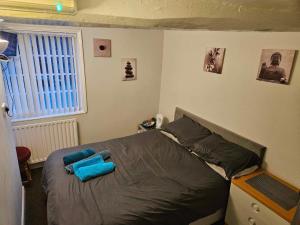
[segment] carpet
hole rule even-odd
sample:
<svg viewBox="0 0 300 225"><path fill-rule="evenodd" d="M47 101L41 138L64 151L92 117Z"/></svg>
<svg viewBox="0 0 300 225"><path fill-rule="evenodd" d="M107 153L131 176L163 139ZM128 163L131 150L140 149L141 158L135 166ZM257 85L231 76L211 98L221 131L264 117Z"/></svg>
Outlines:
<svg viewBox="0 0 300 225"><path fill-rule="evenodd" d="M25 187L26 200L25 217L25 224L28 225L47 225L47 216L46 201L46 197L42 190L41 183L42 168L32 169L32 181L30 184L26 184Z"/></svg>

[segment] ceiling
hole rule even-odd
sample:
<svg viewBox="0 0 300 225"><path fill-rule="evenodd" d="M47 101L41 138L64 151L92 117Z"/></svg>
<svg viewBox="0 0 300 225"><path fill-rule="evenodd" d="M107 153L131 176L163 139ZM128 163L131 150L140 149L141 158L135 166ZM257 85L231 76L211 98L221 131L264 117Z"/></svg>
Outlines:
<svg viewBox="0 0 300 225"><path fill-rule="evenodd" d="M55 12L55 3L59 0L43 0L43 4L36 0L3 0L0 4L0 15L9 22L68 25L89 26L122 27L151 28L174 29L194 29L217 30L280 31L300 31L300 0L77 0L61 0L68 10L63 13L59 14ZM2 2L14 2L12 7L5 9ZM19 7L21 3L23 7ZM27 6L23 4L26 2Z"/></svg>

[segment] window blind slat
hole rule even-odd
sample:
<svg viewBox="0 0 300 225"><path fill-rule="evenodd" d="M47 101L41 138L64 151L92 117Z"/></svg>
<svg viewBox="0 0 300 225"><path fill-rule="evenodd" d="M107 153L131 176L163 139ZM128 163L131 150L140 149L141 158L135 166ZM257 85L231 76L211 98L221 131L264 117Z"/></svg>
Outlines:
<svg viewBox="0 0 300 225"><path fill-rule="evenodd" d="M8 61L6 72L8 82L10 90L10 92L9 92L11 95L12 103L11 101L12 105L11 107L12 109L14 114L13 115L17 114L16 113L16 109L15 98L13 88L11 73L8 71L10 71L9 68L10 65L8 64L12 63L14 63L10 61L9 63Z"/></svg>
<svg viewBox="0 0 300 225"><path fill-rule="evenodd" d="M50 37L52 49L52 56L53 62L54 74L55 78L56 92L58 108L60 112L63 112L62 104L61 87L59 80L58 63L57 59L56 46L55 38L52 36Z"/></svg>
<svg viewBox="0 0 300 225"><path fill-rule="evenodd" d="M42 109L44 115L45 115L47 111L46 108L46 104L44 96L44 90L43 86L42 81L41 69L39 60L37 48L37 44L36 35L30 35L31 37L32 43L33 57L35 69L37 82L38 91L38 95L40 100L41 109Z"/></svg>
<svg viewBox="0 0 300 225"><path fill-rule="evenodd" d="M57 44L58 55L59 61L59 65L60 77L61 85L62 89L63 103L64 112L69 112L69 108L67 107L67 103L66 88L64 76L63 62L63 58L62 55L63 55L61 43L61 38L56 38Z"/></svg>
<svg viewBox="0 0 300 225"><path fill-rule="evenodd" d="M77 88L77 84L75 72L75 66L74 59L75 61L74 54L74 38L68 38L70 53L70 65L71 69L72 83L72 90L74 101L75 111L79 110L78 97L77 92L78 94Z"/></svg>
<svg viewBox="0 0 300 225"><path fill-rule="evenodd" d="M19 53L18 56L14 58L15 68L16 76L18 84L18 90L20 98L20 101L23 113L25 116L26 117L27 117L29 112L27 102L23 77L23 72L21 67L21 63L20 61L21 59Z"/></svg>
<svg viewBox="0 0 300 225"><path fill-rule="evenodd" d="M73 103L71 93L70 73L69 68L68 56L67 43L67 38L65 37L63 37L63 43L64 61L65 73L67 90L68 102L68 106L70 111L74 111Z"/></svg>
<svg viewBox="0 0 300 225"><path fill-rule="evenodd" d="M52 109L50 101L50 95L48 83L48 79L46 66L45 59L45 53L43 43L43 39L42 35L37 35L38 39L38 47L40 51L40 57L42 72L41 70L42 82L43 80L44 93L46 100L46 109L48 113L51 113Z"/></svg>
<svg viewBox="0 0 300 225"><path fill-rule="evenodd" d="M51 96L51 102L53 111L58 111L57 109L56 102L56 98L54 86L53 71L50 52L50 47L49 40L48 36L44 36L45 45L46 59L47 66L48 70L48 75L50 84Z"/></svg>
<svg viewBox="0 0 300 225"><path fill-rule="evenodd" d="M24 40L24 36L19 34L18 37L20 52L20 60L22 60L22 66L24 82L26 94L26 97L28 106L29 114L34 114L35 110L34 104L33 100L34 100L32 92L31 82L30 80L29 67L25 65L29 65L29 62L27 62L28 57L26 55L25 45ZM35 94L34 96L36 96ZM35 99L36 101L36 98Z"/></svg>
<svg viewBox="0 0 300 225"><path fill-rule="evenodd" d="M10 79L9 74L7 71L8 71L8 62L2 62L0 63L1 65L2 73L4 77L4 84L6 95L6 99L8 102L9 106L12 106L13 104L13 93L11 93L12 91ZM13 110L13 108L10 109Z"/></svg>
<svg viewBox="0 0 300 225"><path fill-rule="evenodd" d="M26 57L25 54L22 58L26 59L28 67L28 73L29 71L28 78L26 79L30 79L31 91L32 91L31 98L33 98L34 104L34 110L30 112L34 115L41 115L41 105L38 90L36 79L36 75L34 65L32 49L30 36L28 34L24 34L24 39L23 37L24 45L26 50L23 54L27 53L26 54Z"/></svg>
<svg viewBox="0 0 300 225"><path fill-rule="evenodd" d="M23 112L21 104L19 92L18 87L18 82L16 76L14 61L13 60L9 62L9 64L8 69L11 75L12 90L14 98L15 107L16 111L16 117L19 117Z"/></svg>

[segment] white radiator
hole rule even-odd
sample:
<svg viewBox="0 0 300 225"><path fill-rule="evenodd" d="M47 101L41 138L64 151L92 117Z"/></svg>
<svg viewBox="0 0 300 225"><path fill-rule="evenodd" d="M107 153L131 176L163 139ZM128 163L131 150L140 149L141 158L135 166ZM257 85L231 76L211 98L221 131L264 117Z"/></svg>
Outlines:
<svg viewBox="0 0 300 225"><path fill-rule="evenodd" d="M78 138L77 123L76 119L69 119L65 120L49 122L33 124L24 125L20 126L13 126L13 130L15 135L16 142L16 146L23 146L27 147L31 150L31 154L30 163L36 163L41 162L46 160L50 153L56 150L60 149L74 146L78 145Z"/></svg>

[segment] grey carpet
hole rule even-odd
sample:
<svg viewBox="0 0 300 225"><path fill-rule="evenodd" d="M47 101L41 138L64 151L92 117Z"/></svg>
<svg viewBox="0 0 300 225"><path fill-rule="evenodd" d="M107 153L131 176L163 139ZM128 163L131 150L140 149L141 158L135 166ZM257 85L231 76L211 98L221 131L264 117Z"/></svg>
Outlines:
<svg viewBox="0 0 300 225"><path fill-rule="evenodd" d="M41 180L42 168L40 168L32 170L32 182L29 184L25 185L26 195L26 200L25 219L25 224L28 225L47 225L46 203L46 199L41 186Z"/></svg>

